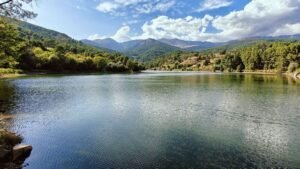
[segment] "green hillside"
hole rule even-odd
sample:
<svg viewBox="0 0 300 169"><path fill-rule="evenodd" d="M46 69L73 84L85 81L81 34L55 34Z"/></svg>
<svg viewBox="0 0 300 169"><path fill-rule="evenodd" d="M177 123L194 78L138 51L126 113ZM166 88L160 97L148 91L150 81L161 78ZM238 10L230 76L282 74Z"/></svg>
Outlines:
<svg viewBox="0 0 300 169"><path fill-rule="evenodd" d="M21 69L25 71L40 71L69 72L79 71L80 72L110 71L111 72L137 71L143 68L143 66L137 62L130 59L129 58L117 53L111 53L101 49L87 45L75 40L64 34L37 26L29 23L5 18L0 18L1 31L0 32L2 41L0 43L0 47L1 51L0 56L0 68L11 69Z"/></svg>
<svg viewBox="0 0 300 169"><path fill-rule="evenodd" d="M251 43L247 45L242 44L229 48L217 48L208 50L201 52L175 52L162 56L147 63L147 67L150 69L163 70L173 70L196 71L222 71L233 72L254 71L273 72L271 73L280 72L293 72L300 68L300 41L285 41L279 40L277 41L268 41Z"/></svg>
<svg viewBox="0 0 300 169"><path fill-rule="evenodd" d="M146 62L156 58L167 53L180 50L179 48L168 45L164 43L162 43L153 39L146 39L148 40L143 40L138 43L137 44L137 45L124 52L125 54L125 55L133 57L138 60L142 62Z"/></svg>

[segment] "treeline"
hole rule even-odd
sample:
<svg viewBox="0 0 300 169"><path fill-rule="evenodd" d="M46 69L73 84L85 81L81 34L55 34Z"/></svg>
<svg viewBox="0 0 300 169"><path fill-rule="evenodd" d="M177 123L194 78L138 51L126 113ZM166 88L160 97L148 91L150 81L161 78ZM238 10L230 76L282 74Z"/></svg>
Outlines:
<svg viewBox="0 0 300 169"><path fill-rule="evenodd" d="M256 43L256 44L231 50L218 52L175 52L159 58L154 60L147 63L147 67L151 69L168 70L202 71L200 70L213 71L239 72L248 71L254 71L277 72L293 72L300 68L300 41L278 41L276 42L272 42Z"/></svg>
<svg viewBox="0 0 300 169"><path fill-rule="evenodd" d="M16 25L16 21L1 17L0 18L0 68L13 69L21 69L27 71L37 71L41 70L45 71L62 72L90 72L103 71L114 72L137 71L143 70L144 66L140 63L118 53L110 53L103 50L88 46L72 39L65 35L52 31L38 27L31 26L36 29L41 29L42 33L36 33L29 29L25 29Z"/></svg>

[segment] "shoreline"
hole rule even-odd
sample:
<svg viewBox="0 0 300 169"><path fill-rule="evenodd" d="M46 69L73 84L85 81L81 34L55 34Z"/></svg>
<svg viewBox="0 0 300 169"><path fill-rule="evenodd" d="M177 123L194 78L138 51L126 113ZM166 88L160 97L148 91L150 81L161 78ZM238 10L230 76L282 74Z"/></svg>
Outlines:
<svg viewBox="0 0 300 169"><path fill-rule="evenodd" d="M10 78L14 78L26 76L51 75L90 75L109 74L134 74L142 72L144 70L134 71L130 70L124 71L63 71L59 72L55 71L39 70L27 71L20 70L19 72L11 73L12 72L7 73L6 71L4 74L0 67L0 79ZM13 70L12 70L10 71L15 71Z"/></svg>
<svg viewBox="0 0 300 169"><path fill-rule="evenodd" d="M155 72L160 73L158 72L165 73L184 73L188 72L195 73L210 73L221 74L228 75L233 74L250 75L261 75L278 76L287 77L291 78L296 81L300 81L300 72L295 72L291 73L287 72L281 73L272 72L254 71L236 72L225 72L215 71L217 72L209 71L188 71L176 70L172 71L166 70L147 70L142 72L148 73Z"/></svg>
<svg viewBox="0 0 300 169"><path fill-rule="evenodd" d="M1 113L0 116L0 164L0 168L7 169L17 169L22 168L23 165L25 160L30 156L32 150L32 146L30 145L22 145L23 138L19 135L10 131L7 129L9 121L13 118L13 115L5 114Z"/></svg>
<svg viewBox="0 0 300 169"><path fill-rule="evenodd" d="M6 74L0 74L0 80L3 79L10 79L22 77L33 76L53 75L96 75L115 74L130 74L145 73L149 73L153 72L160 73L186 73L188 72L193 73L207 73L226 74L244 74L263 75L272 75L287 76L292 78L296 80L300 80L300 72L296 72L290 73L286 72L282 73L270 72L254 71L236 72L224 72L216 71L218 72L208 71L192 71L172 70L174 71L166 70L143 70L145 71L135 72L46 72L40 71L42 72L28 72L24 73Z"/></svg>
<svg viewBox="0 0 300 169"><path fill-rule="evenodd" d="M27 74L0 74L0 79L14 78L22 77L23 76L27 76Z"/></svg>
<svg viewBox="0 0 300 169"><path fill-rule="evenodd" d="M0 74L0 80L3 79L19 78L20 77L35 76L52 75L85 75L97 75L114 74L134 74L142 72L142 71L138 72L30 72L15 74Z"/></svg>
<svg viewBox="0 0 300 169"><path fill-rule="evenodd" d="M236 72L232 72L222 71L224 72L218 71L202 70L180 70L176 69L172 70L158 70L148 69L142 72L201 72L218 73L234 73L251 74L275 74L273 75L280 74L285 74L283 73L277 73L274 71L262 71L264 70L252 71Z"/></svg>
<svg viewBox="0 0 300 169"><path fill-rule="evenodd" d="M181 73L188 72L205 73L214 73L218 74L216 73L223 74L249 74L266 75L291 75L295 73L289 73L285 72L285 73L267 72L255 71L237 72L225 72L215 71L217 72L209 71L190 71L174 70L175 71L169 70L147 70L145 71L141 71L144 72L148 73L151 72L160 72L164 73L164 72L168 73L166 72Z"/></svg>

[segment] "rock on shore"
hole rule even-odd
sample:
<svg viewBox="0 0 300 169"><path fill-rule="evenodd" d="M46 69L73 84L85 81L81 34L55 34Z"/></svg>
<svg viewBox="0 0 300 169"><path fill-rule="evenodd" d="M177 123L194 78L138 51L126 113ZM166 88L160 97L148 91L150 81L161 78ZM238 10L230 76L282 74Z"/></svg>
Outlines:
<svg viewBox="0 0 300 169"><path fill-rule="evenodd" d="M2 129L1 131L0 129L0 168L3 169L21 169L23 164L25 160L29 157L32 150L32 146L28 145L18 145L22 142L22 138L14 133Z"/></svg>

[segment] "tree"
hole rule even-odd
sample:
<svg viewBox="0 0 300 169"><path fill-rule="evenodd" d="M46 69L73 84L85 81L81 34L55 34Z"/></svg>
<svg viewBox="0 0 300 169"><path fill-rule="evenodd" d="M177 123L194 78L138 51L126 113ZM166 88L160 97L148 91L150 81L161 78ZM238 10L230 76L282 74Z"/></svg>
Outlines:
<svg viewBox="0 0 300 169"><path fill-rule="evenodd" d="M20 56L18 57L18 61L19 63L18 68L20 68L26 70L31 70L36 68L37 59L33 53L32 54L31 47L29 46L25 46L22 50L18 51L20 52Z"/></svg>
<svg viewBox="0 0 300 169"><path fill-rule="evenodd" d="M230 72L235 71L242 72L245 68L245 66L241 58L239 53L229 53L222 59L221 63L223 67L224 68L228 71Z"/></svg>
<svg viewBox="0 0 300 169"><path fill-rule="evenodd" d="M93 60L96 66L96 69L101 71L104 70L107 64L107 60L99 56L96 56Z"/></svg>
<svg viewBox="0 0 300 169"><path fill-rule="evenodd" d="M58 55L63 55L66 51L65 47L61 45L59 45L55 47L55 50Z"/></svg>
<svg viewBox="0 0 300 169"><path fill-rule="evenodd" d="M33 18L37 16L38 15L33 12L28 10L25 10L23 7L24 4L29 4L33 2L35 0L7 0L1 3L0 4L0 15L9 17L13 18L24 19L29 19Z"/></svg>
<svg viewBox="0 0 300 169"><path fill-rule="evenodd" d="M13 68L15 64L13 60L15 59L17 55L17 51L18 51L20 46L20 42L18 38L18 34L17 29L13 26L7 23L4 19L0 17L0 61L0 67L11 68Z"/></svg>
<svg viewBox="0 0 300 169"><path fill-rule="evenodd" d="M227 51L228 50L224 49L220 51L221 56L222 55L225 55Z"/></svg>

